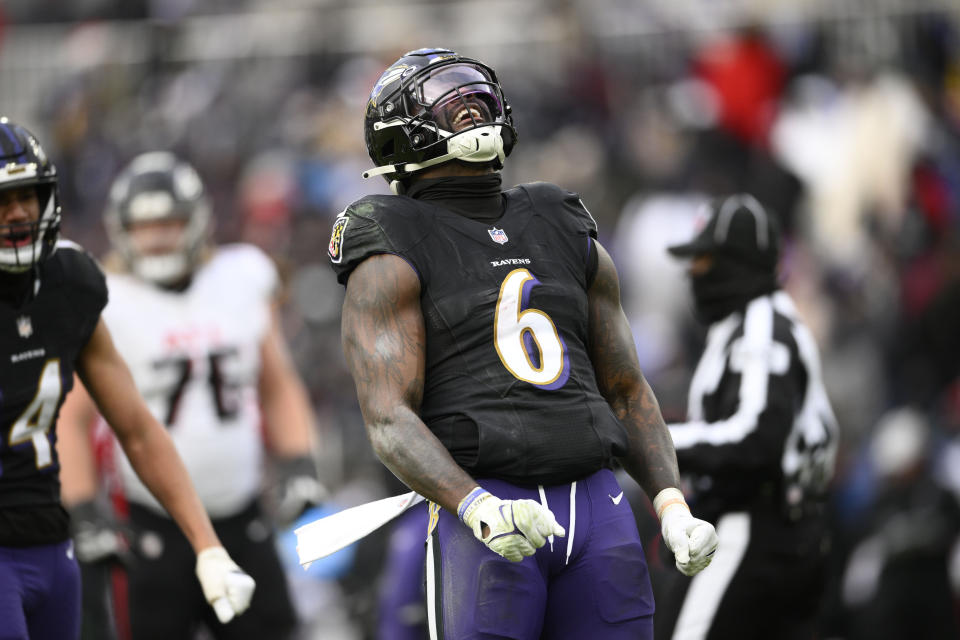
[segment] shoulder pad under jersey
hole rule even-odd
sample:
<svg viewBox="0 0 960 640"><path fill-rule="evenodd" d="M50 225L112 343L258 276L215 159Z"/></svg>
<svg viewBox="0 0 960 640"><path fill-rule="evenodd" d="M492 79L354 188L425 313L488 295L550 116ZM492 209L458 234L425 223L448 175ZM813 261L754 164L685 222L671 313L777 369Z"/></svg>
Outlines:
<svg viewBox="0 0 960 640"><path fill-rule="evenodd" d="M57 242L55 252L50 256L45 273L50 276L51 284L62 283L69 295L98 314L106 304L108 295L105 276L101 268L93 256L80 245L72 241L62 239Z"/></svg>
<svg viewBox="0 0 960 640"><path fill-rule="evenodd" d="M345 285L350 274L362 261L373 255L387 253L402 256L428 233L430 228L424 210L416 200L403 196L381 195L371 195L352 203L334 221L328 248L328 257L340 283Z"/></svg>
<svg viewBox="0 0 960 640"><path fill-rule="evenodd" d="M530 199L537 213L554 220L559 224L570 225L574 230L587 233L593 238L597 238L597 226L594 219L584 204L579 194L562 188L554 184L546 182L534 182L518 185L515 189L524 191Z"/></svg>
<svg viewBox="0 0 960 640"><path fill-rule="evenodd" d="M241 281L249 288L261 292L267 297L275 295L279 282L279 277L276 265L271 257L258 247L252 244L242 243L223 244L217 247L213 260L226 265L225 271Z"/></svg>

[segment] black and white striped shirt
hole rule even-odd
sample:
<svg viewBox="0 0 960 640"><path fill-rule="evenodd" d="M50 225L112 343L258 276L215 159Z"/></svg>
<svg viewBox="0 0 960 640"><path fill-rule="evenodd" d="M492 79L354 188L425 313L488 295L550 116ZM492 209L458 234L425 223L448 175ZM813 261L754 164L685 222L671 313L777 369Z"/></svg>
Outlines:
<svg viewBox="0 0 960 640"><path fill-rule="evenodd" d="M801 518L811 507L816 508L832 475L838 440L837 424L823 384L818 352L813 336L800 320L793 302L785 292L777 291L751 300L742 312L735 312L709 327L705 348L692 379L688 399L688 422L670 425L681 471L692 482L698 512L707 517L729 511L762 508L779 508L790 521Z"/></svg>

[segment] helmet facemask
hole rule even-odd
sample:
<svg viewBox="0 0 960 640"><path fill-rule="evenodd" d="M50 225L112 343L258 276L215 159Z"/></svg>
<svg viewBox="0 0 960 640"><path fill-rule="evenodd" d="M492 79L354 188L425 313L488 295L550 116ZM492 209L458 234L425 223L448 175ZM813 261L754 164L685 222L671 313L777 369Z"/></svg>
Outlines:
<svg viewBox="0 0 960 640"><path fill-rule="evenodd" d="M432 123L446 137L471 129L504 121L503 97L500 89L479 66L470 64L458 64L438 67L420 75L402 94L408 102L408 112L428 123Z"/></svg>
<svg viewBox="0 0 960 640"><path fill-rule="evenodd" d="M60 229L60 212L52 193L52 185L36 185L39 208L39 217L32 221L0 225L0 270L12 273L26 273L53 251Z"/></svg>
<svg viewBox="0 0 960 640"><path fill-rule="evenodd" d="M123 232L127 245L128 267L139 278L162 285L175 284L188 276L199 261L199 248L203 246L204 238L201 234L201 222L197 216L185 216L173 214L153 221L133 222L125 226Z"/></svg>

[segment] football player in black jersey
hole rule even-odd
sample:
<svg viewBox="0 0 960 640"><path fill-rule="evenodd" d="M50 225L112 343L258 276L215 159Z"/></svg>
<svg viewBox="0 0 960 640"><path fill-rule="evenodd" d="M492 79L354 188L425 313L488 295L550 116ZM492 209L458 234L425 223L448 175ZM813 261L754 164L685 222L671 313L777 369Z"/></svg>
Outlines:
<svg viewBox="0 0 960 640"><path fill-rule="evenodd" d="M342 316L343 344L370 439L377 455L403 482L432 501L427 561L428 625L433 638L652 638L653 601L646 563L633 516L611 469L620 462L652 499L679 570L692 575L709 564L716 540L713 526L692 516L681 495L675 452L656 400L638 366L633 339L620 305L618 277L611 258L596 239L596 224L577 195L547 183L525 184L503 192L499 170L517 141L510 110L493 69L446 49L421 49L405 55L385 71L371 93L365 116L366 145L376 166L364 175L385 175L396 196L368 196L350 205L335 221L327 252L340 282L347 287Z"/></svg>
<svg viewBox="0 0 960 640"><path fill-rule="evenodd" d="M247 609L255 584L230 558L222 547L164 428L153 418L140 397L129 372L100 316L108 297L104 277L96 264L78 245L58 240L60 220L56 170L30 132L5 118L0 118L0 341L3 363L0 369L0 636L22 640L58 640L78 638L80 627L80 576L69 535L69 519L60 501L59 465L56 448L56 416L77 372L118 437L141 478L175 518L197 554L196 571L206 596L223 623Z"/></svg>

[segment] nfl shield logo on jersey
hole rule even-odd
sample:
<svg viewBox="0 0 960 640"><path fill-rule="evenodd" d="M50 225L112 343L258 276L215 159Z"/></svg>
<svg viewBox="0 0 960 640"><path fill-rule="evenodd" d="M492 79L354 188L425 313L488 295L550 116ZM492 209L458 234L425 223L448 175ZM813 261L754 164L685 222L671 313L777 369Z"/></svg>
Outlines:
<svg viewBox="0 0 960 640"><path fill-rule="evenodd" d="M489 235L493 241L499 244L505 244L508 240L507 236L503 229L499 229L494 227L488 230Z"/></svg>
<svg viewBox="0 0 960 640"><path fill-rule="evenodd" d="M20 337L25 338L29 338L33 332L32 323L29 316L24 315L17 318L17 327Z"/></svg>

